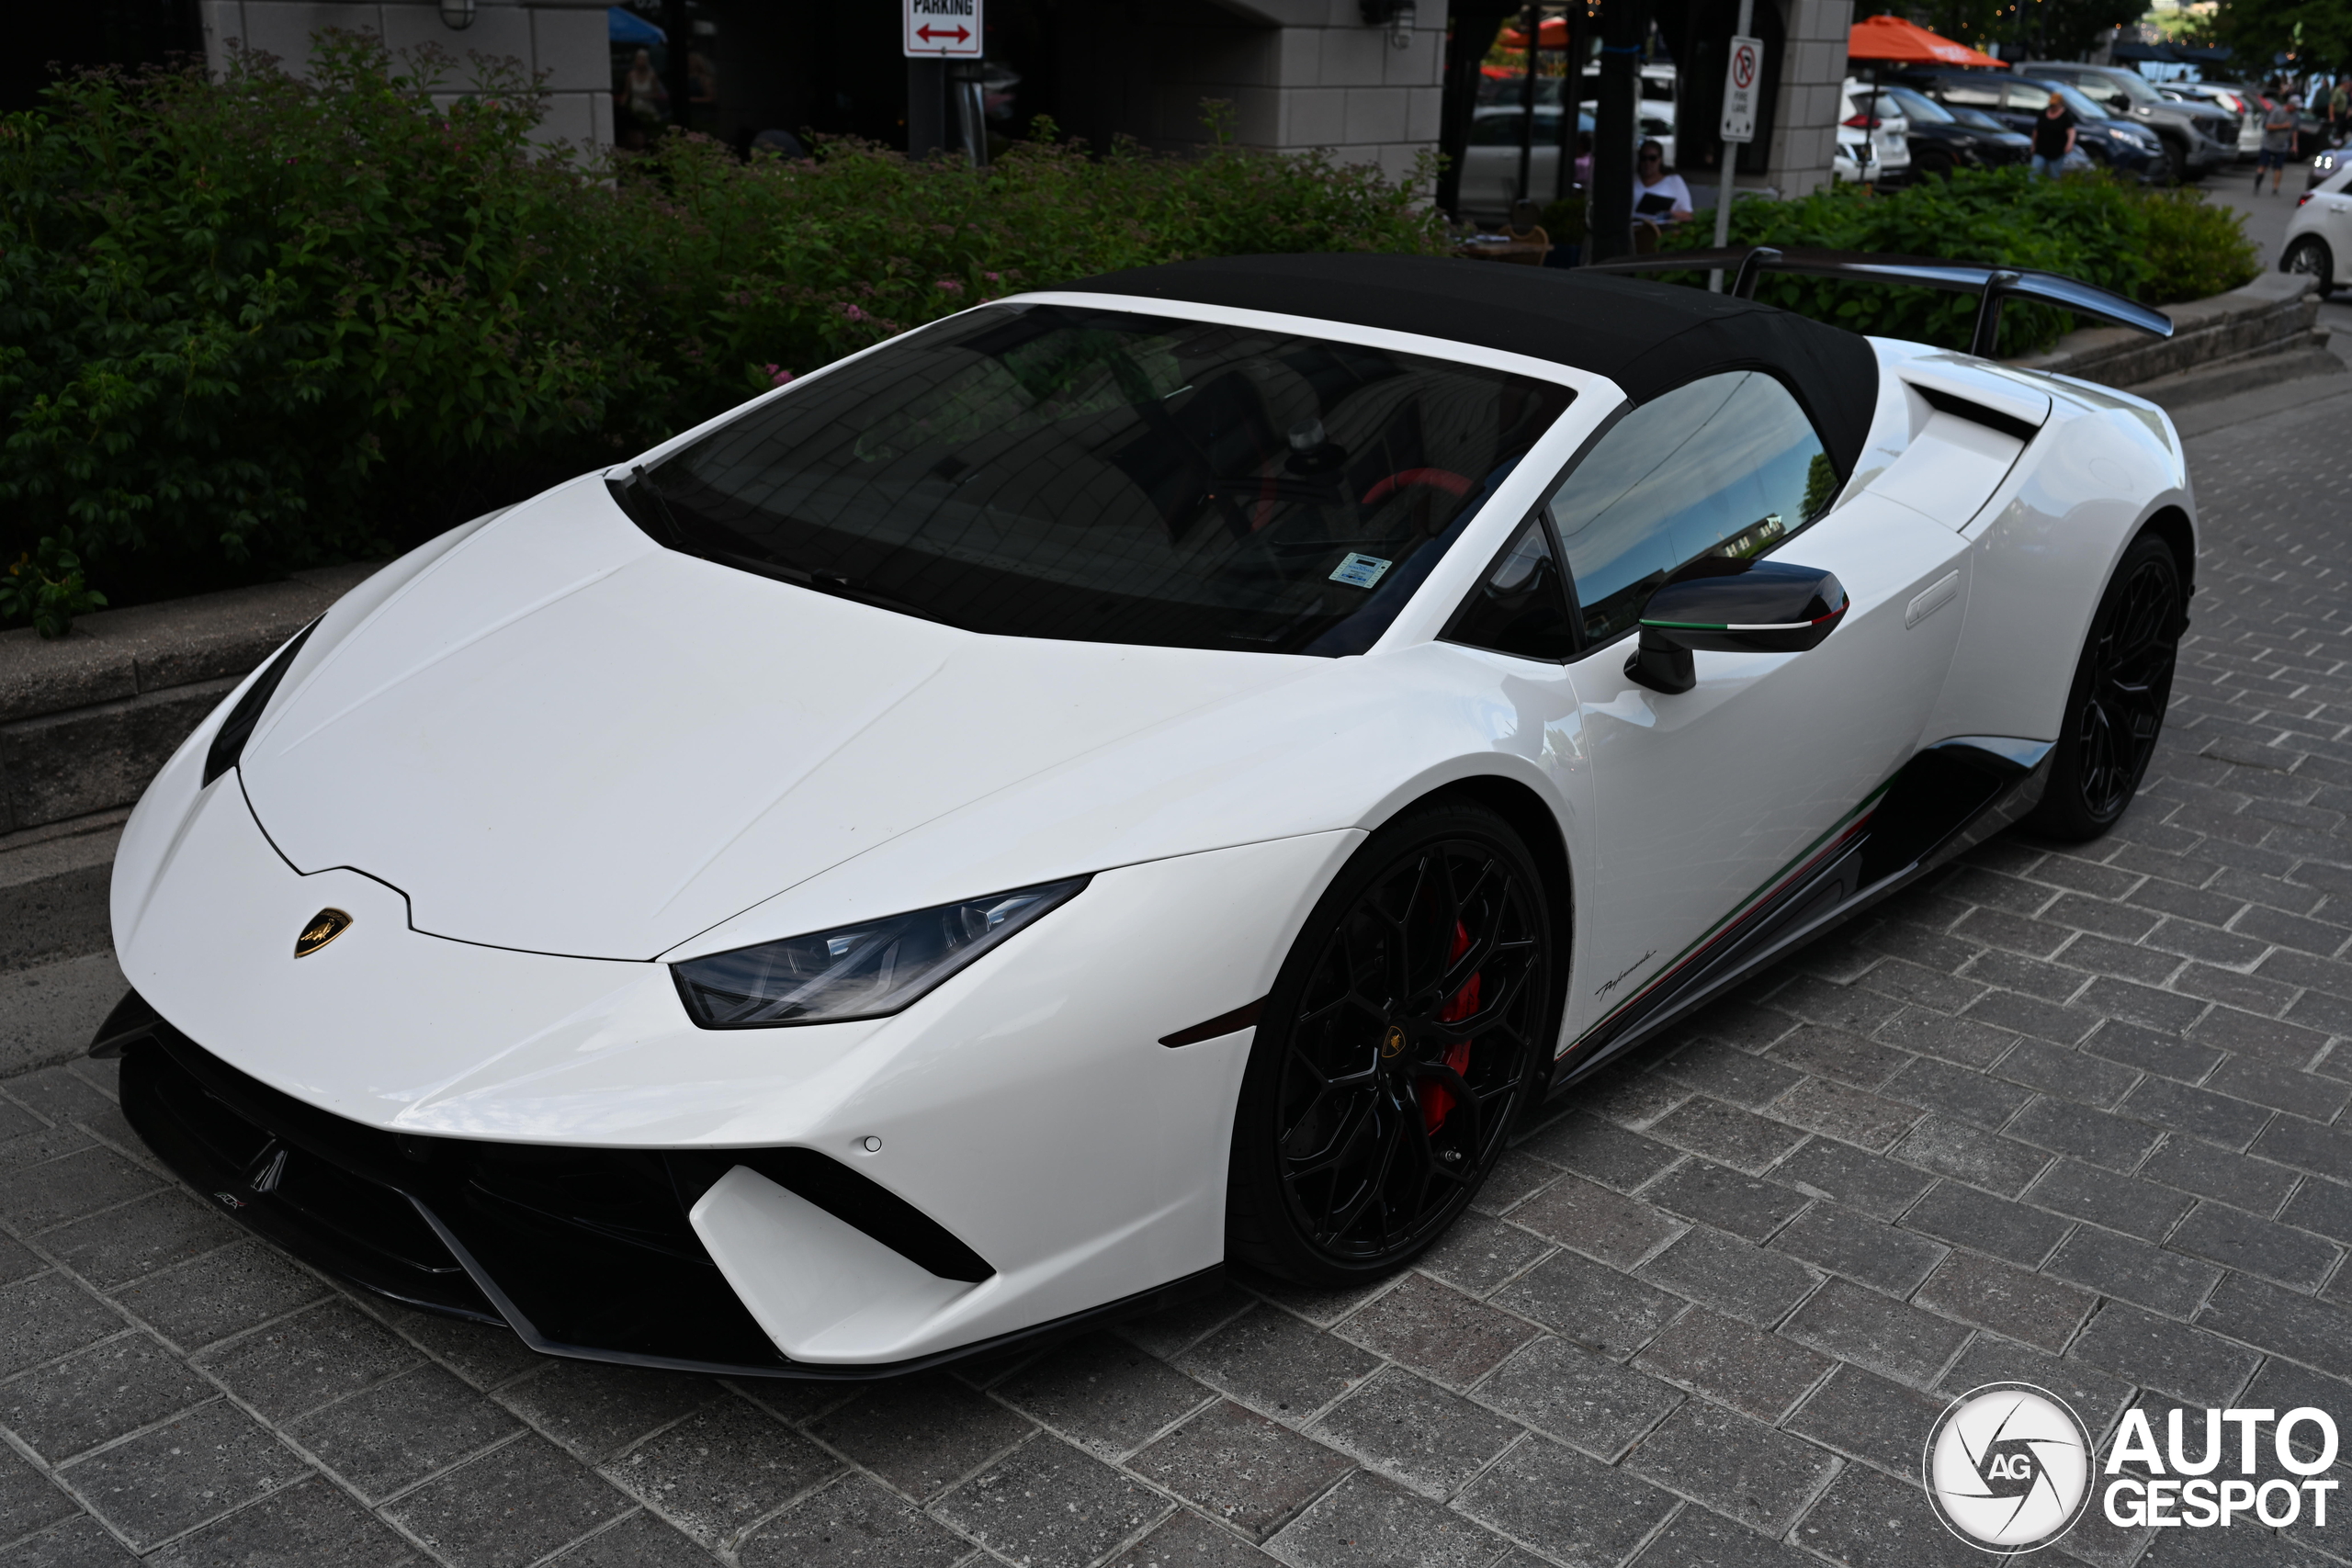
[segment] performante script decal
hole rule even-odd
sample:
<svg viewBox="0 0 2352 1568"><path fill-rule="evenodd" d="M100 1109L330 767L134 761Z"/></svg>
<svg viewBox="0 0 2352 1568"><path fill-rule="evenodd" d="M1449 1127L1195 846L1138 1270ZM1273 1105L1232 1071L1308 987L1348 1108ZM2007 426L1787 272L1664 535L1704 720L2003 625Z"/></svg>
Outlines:
<svg viewBox="0 0 2352 1568"><path fill-rule="evenodd" d="M1638 957L1622 972L1598 987L1595 993L1596 998L1604 997L1623 983L1656 956L1657 949L1652 949Z"/></svg>

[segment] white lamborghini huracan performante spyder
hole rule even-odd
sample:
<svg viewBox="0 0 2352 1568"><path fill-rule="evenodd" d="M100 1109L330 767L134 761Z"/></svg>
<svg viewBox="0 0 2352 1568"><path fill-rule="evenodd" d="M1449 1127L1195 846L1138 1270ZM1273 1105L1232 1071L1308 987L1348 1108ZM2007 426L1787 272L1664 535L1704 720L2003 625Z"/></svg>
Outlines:
<svg viewBox="0 0 2352 1568"><path fill-rule="evenodd" d="M1146 269L977 307L833 364L628 462L449 533L382 570L282 649L179 749L131 818L113 874L114 938L133 987L92 1049L121 1056L124 1111L162 1157L240 1222L368 1291L492 1323L556 1355L785 1377L886 1376L1168 1300L1232 1262L1323 1285L1392 1270L1431 1244L1473 1200L1525 1112L1779 954L2014 820L2062 839L2099 834L2132 800L2164 715L2197 547L2181 446L2161 411L2101 389L1823 325L1747 299L1759 267L1894 276L2164 325L2131 302L2051 276L1750 254L1728 294L1600 275L1366 255L1233 259Z"/></svg>

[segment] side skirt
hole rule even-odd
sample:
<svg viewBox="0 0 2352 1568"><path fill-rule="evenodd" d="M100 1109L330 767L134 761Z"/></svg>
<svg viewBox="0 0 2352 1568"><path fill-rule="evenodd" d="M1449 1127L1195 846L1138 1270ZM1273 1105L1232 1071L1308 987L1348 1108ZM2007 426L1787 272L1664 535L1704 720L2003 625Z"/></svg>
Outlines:
<svg viewBox="0 0 2352 1568"><path fill-rule="evenodd" d="M1707 1004L1744 979L2015 823L2039 804L2055 744L1998 737L1963 737L1943 741L1915 755L1886 784L1728 919L1557 1056L1547 1093L1557 1093Z"/></svg>

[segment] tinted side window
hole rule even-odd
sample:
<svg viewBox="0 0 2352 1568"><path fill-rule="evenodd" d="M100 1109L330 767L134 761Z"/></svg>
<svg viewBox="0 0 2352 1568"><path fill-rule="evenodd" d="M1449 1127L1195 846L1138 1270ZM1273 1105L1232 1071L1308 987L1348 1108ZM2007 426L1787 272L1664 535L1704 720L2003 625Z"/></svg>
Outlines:
<svg viewBox="0 0 2352 1568"><path fill-rule="evenodd" d="M1948 103L1974 107L1998 108L2002 104L2002 91L1998 85L1975 85L1939 82L1932 90L1931 95Z"/></svg>
<svg viewBox="0 0 2352 1568"><path fill-rule="evenodd" d="M1550 509L1566 556L1588 645L1599 645L1632 629L1649 594L1673 572L1703 555L1740 558L1763 554L1826 512L1839 486L1833 467L1803 411L1781 383L1758 372L1737 372L1702 378L1630 411L1585 455L1552 496Z"/></svg>
<svg viewBox="0 0 2352 1568"><path fill-rule="evenodd" d="M1525 525L1481 584L1465 602L1444 635L1444 639L1532 659L1565 660L1577 649L1568 605L1548 529L1539 517Z"/></svg>

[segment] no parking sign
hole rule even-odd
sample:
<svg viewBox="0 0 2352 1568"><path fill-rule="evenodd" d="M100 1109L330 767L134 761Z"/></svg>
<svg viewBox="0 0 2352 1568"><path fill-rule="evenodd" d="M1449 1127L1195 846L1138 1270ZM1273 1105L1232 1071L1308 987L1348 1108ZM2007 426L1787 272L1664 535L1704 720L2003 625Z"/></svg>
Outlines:
<svg viewBox="0 0 2352 1568"><path fill-rule="evenodd" d="M1761 85L1762 46L1759 38L1735 36L1730 41L1720 134L1725 143L1747 143L1755 135L1756 102Z"/></svg>

